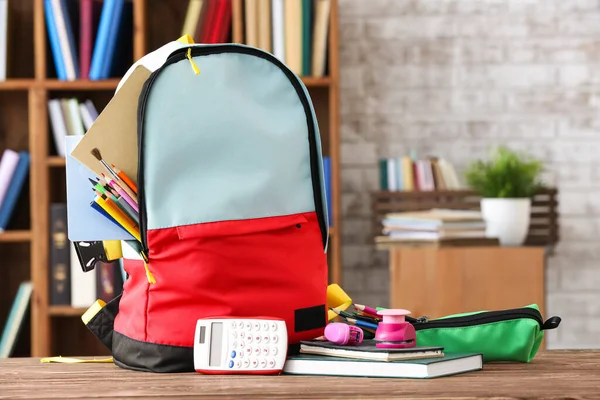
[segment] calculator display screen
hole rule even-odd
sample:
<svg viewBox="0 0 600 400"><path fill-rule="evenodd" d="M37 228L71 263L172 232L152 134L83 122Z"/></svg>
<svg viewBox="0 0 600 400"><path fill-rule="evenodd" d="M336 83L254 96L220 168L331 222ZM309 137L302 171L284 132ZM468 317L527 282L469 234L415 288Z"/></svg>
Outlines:
<svg viewBox="0 0 600 400"><path fill-rule="evenodd" d="M220 322L215 322L211 324L211 338L210 351L209 366L213 366L218 367L221 363L222 342L223 324Z"/></svg>

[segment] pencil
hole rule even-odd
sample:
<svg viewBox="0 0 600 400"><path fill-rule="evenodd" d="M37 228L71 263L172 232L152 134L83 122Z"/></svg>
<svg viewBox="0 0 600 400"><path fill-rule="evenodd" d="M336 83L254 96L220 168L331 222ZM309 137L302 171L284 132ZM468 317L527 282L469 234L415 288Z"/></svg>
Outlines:
<svg viewBox="0 0 600 400"><path fill-rule="evenodd" d="M136 194L138 193L137 187L133 182L124 172L119 169L113 164L111 164L112 168L116 172L118 177Z"/></svg>
<svg viewBox="0 0 600 400"><path fill-rule="evenodd" d="M141 237L140 235L139 228L135 222L130 218L110 199L104 199L101 197L97 197L95 200L99 205L138 241L141 241Z"/></svg>
<svg viewBox="0 0 600 400"><path fill-rule="evenodd" d="M356 326L373 329L377 329L378 327L378 325L370 323L352 318L346 318L347 321L356 325Z"/></svg>
<svg viewBox="0 0 600 400"><path fill-rule="evenodd" d="M136 213L139 213L139 208L137 202L126 193L122 187L117 183L113 180L112 179L109 183L116 191L121 197L124 197L128 204L134 209Z"/></svg>
<svg viewBox="0 0 600 400"><path fill-rule="evenodd" d="M359 304L354 304L355 309L362 311L363 313L367 313L372 315L376 317L378 314L377 310L368 306L363 305Z"/></svg>
<svg viewBox="0 0 600 400"><path fill-rule="evenodd" d="M93 200L90 204L91 207L106 218L117 226L124 231L128 233L126 229L122 226L112 217L97 203Z"/></svg>
<svg viewBox="0 0 600 400"><path fill-rule="evenodd" d="M139 225L139 218L138 214L127 202L121 195L117 199L117 203L126 214L131 218Z"/></svg>

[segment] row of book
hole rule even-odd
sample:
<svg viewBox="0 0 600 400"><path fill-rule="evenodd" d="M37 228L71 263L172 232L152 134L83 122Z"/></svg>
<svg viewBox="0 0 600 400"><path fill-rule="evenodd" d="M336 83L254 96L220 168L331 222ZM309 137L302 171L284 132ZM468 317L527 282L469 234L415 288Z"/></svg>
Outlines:
<svg viewBox="0 0 600 400"><path fill-rule="evenodd" d="M273 54L299 76L308 76L321 77L326 74L327 58L327 43L329 26L330 0L245 0L245 26L246 44L262 49Z"/></svg>
<svg viewBox="0 0 600 400"><path fill-rule="evenodd" d="M50 275L49 285L50 305L68 305L74 307L88 308L98 299L108 302L121 293L126 276L120 260L108 263L98 262L93 271L87 272L82 271L80 259L73 243L68 240L67 207L66 203L52 203L50 209L50 224L51 230L50 263L49 267Z"/></svg>
<svg viewBox="0 0 600 400"><path fill-rule="evenodd" d="M231 42L231 34L232 4L231 0L189 0L188 7L182 31L182 35L188 35L193 38L196 43L222 43Z"/></svg>
<svg viewBox="0 0 600 400"><path fill-rule="evenodd" d="M91 99L81 103L77 98L56 98L48 101L48 111L50 119L51 127L57 154L63 157L66 155L65 140L66 135L83 135L91 126L98 116L98 112Z"/></svg>
<svg viewBox="0 0 600 400"><path fill-rule="evenodd" d="M446 190L457 190L462 188L455 169L453 165L444 159L432 157L427 159L416 159L416 157L405 156L398 158L386 158L380 159L379 165L380 175L380 189L386 191L423 191Z"/></svg>
<svg viewBox="0 0 600 400"><path fill-rule="evenodd" d="M243 32L245 36L244 43L271 53L298 75L320 77L326 75L330 4L330 0L244 0L243 5ZM223 43L231 40L232 0L190 0L183 25L182 34L189 34L197 43Z"/></svg>
<svg viewBox="0 0 600 400"><path fill-rule="evenodd" d="M7 148L3 153L0 163L0 234L8 228L16 205L26 182L29 170L30 162L30 154L26 151L22 151L18 152Z"/></svg>
<svg viewBox="0 0 600 400"><path fill-rule="evenodd" d="M99 80L123 75L133 60L133 2L122 0L106 0L99 2L92 0L44 0L45 21L53 59L58 79L63 80L89 79L94 80Z"/></svg>

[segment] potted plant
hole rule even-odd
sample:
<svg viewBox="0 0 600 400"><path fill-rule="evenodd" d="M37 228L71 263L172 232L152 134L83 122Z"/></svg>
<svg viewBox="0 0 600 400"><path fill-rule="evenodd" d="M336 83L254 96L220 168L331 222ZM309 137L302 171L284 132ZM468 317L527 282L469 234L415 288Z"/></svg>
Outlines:
<svg viewBox="0 0 600 400"><path fill-rule="evenodd" d="M541 186L539 179L542 169L541 162L525 154L518 153L505 147L499 147L492 155L491 160L487 161L478 160L471 163L464 172L467 184L481 195L481 208L482 216L486 224L486 237L497 237L503 246L517 246L523 243L527 235L530 222L531 198Z"/></svg>

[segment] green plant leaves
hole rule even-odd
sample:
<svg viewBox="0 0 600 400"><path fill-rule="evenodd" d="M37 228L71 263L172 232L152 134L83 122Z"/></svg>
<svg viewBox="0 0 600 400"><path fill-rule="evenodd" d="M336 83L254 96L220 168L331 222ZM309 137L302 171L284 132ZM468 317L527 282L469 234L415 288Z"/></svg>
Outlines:
<svg viewBox="0 0 600 400"><path fill-rule="evenodd" d="M505 147L500 147L493 153L491 161L486 161L478 160L470 163L465 172L465 177L467 184L485 198L524 198L531 197L541 186L539 179L540 174L543 168L540 161L524 154L520 154Z"/></svg>

